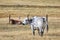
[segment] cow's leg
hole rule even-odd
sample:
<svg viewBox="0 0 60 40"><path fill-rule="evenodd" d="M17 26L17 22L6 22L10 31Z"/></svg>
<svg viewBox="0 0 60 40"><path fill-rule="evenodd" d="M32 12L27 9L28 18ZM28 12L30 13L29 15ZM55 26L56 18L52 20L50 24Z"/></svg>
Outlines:
<svg viewBox="0 0 60 40"><path fill-rule="evenodd" d="M40 27L39 30L39 35L43 36L44 31L42 27Z"/></svg>
<svg viewBox="0 0 60 40"><path fill-rule="evenodd" d="M35 35L35 30L33 25L31 25L31 30L32 28L33 35Z"/></svg>
<svg viewBox="0 0 60 40"><path fill-rule="evenodd" d="M38 27L38 33L40 36L40 32Z"/></svg>
<svg viewBox="0 0 60 40"><path fill-rule="evenodd" d="M33 28L33 35L35 35L35 30Z"/></svg>
<svg viewBox="0 0 60 40"><path fill-rule="evenodd" d="M44 30L42 28L41 32L41 36L43 36Z"/></svg>

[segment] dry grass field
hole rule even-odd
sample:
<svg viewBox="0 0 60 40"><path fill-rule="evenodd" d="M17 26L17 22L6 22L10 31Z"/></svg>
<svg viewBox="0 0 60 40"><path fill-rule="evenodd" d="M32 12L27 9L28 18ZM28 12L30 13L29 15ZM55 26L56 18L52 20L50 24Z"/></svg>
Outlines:
<svg viewBox="0 0 60 40"><path fill-rule="evenodd" d="M16 8L13 8L13 7L9 8L7 6L6 8L2 8L2 7L0 8L1 10L0 10L0 40L60 40L60 8L24 8L24 7L22 7L20 8L20 7L18 8L16 7ZM10 13L12 17L14 17L15 19L17 18L18 19L18 17L20 16L22 20L25 17L30 13L30 18L31 16L35 16L36 15L36 16L45 16L47 13L49 17L49 30L47 34L45 30L44 36L42 37L38 35L37 31L36 31L36 35L34 36L32 35L32 32L29 25L25 25L24 27L23 25L17 25L17 24L16 25L9 24L8 16L9 16ZM17 17L15 18L15 17Z"/></svg>
<svg viewBox="0 0 60 40"><path fill-rule="evenodd" d="M36 35L34 36L33 37L32 32L29 25L24 25L26 26L22 25L16 25L18 24L14 25L8 23L8 18L0 18L0 40L60 40L60 16L59 18L57 17L49 17L49 30L47 34L46 30L43 37L42 37L38 35L37 31L36 30Z"/></svg>
<svg viewBox="0 0 60 40"><path fill-rule="evenodd" d="M48 5L54 6L52 5L56 6L60 6L60 0L0 0L0 4L10 4L8 5L18 4L27 5L25 4L32 5L45 5L43 6Z"/></svg>
<svg viewBox="0 0 60 40"><path fill-rule="evenodd" d="M32 8L28 7L2 7L0 6L0 40L60 40L60 7L58 8L59 7L55 8L54 7L52 8L50 7L44 8L45 7L41 8L34 8L30 7ZM42 37L38 35L37 31L36 30L36 35L34 36L33 37L32 32L29 25L25 25L24 27L24 25L20 25L16 24L16 25L9 24L9 20L8 19L9 13L13 19L14 16L15 20L17 17L17 20L20 15L21 19L21 20L29 14L30 12L30 17L35 16L35 15L38 16L45 16L47 13L49 17L48 18L49 30L47 34L46 30L43 37ZM15 5L15 4L18 5L35 5L38 6L36 5L43 6L60 6L60 0L0 0L0 5ZM16 18L15 19L15 17L16 17Z"/></svg>

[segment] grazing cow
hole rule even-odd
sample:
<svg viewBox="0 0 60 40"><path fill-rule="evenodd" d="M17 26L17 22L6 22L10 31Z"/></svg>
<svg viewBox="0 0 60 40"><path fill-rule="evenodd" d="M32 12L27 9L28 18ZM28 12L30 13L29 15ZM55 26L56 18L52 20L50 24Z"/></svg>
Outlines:
<svg viewBox="0 0 60 40"><path fill-rule="evenodd" d="M14 24L22 24L22 22L18 20L10 19L11 23Z"/></svg>
<svg viewBox="0 0 60 40"><path fill-rule="evenodd" d="M30 24L34 36L35 35L35 31L37 28L39 35L43 36L44 30L46 28L48 30L48 26L47 25L49 24L47 23L47 18L46 17L37 17L37 16L35 16L33 18L30 19L29 18L26 18L24 19L23 24L25 25L25 24ZM44 25L44 24L46 24ZM44 26L43 25L44 25ZM46 26L45 25L46 25Z"/></svg>

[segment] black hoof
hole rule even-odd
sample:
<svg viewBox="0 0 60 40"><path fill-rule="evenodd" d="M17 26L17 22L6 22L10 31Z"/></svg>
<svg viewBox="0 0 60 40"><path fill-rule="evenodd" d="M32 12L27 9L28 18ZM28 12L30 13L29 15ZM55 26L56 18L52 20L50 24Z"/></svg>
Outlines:
<svg viewBox="0 0 60 40"><path fill-rule="evenodd" d="M43 36L43 32L39 33L38 34L42 37Z"/></svg>

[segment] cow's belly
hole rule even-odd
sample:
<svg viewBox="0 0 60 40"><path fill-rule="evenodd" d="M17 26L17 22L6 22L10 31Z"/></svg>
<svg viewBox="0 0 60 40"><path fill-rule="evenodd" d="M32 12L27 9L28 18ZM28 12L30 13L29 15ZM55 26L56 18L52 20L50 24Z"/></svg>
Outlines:
<svg viewBox="0 0 60 40"><path fill-rule="evenodd" d="M35 27L34 25L34 30L36 30L40 28L36 26Z"/></svg>
<svg viewBox="0 0 60 40"><path fill-rule="evenodd" d="M43 26L43 22L41 21L36 22L34 23L34 27L42 27Z"/></svg>

